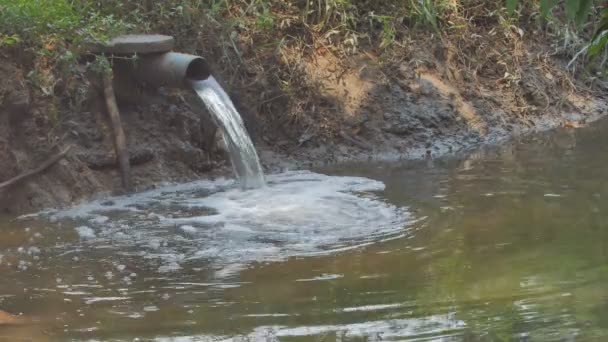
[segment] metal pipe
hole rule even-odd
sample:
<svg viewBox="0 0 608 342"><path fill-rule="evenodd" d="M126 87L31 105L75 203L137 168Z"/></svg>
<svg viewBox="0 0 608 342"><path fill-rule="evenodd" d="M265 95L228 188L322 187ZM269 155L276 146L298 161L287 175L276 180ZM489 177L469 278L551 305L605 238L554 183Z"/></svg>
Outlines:
<svg viewBox="0 0 608 342"><path fill-rule="evenodd" d="M190 80L202 80L208 78L211 74L210 69L206 61L201 57L187 54L172 52L167 53L153 54L142 54L139 59L134 61L133 70L133 74L136 79L154 87L168 86L169 87L187 87Z"/></svg>

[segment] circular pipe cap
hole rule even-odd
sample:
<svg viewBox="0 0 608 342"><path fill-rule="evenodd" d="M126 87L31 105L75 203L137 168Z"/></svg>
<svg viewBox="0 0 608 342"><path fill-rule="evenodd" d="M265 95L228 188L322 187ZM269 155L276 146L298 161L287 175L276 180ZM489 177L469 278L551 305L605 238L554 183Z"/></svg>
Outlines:
<svg viewBox="0 0 608 342"><path fill-rule="evenodd" d="M104 44L97 44L91 45L90 49L92 53L108 53L122 55L159 53L171 51L175 44L175 40L172 36L153 34L149 35L143 34L135 34L131 35L123 35L114 38Z"/></svg>

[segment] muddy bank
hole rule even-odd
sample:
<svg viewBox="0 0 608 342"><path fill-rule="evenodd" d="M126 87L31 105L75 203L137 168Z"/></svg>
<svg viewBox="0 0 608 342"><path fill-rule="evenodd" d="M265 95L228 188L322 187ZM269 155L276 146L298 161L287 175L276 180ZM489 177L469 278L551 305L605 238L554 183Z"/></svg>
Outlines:
<svg viewBox="0 0 608 342"><path fill-rule="evenodd" d="M120 179L115 160L111 127L106 114L100 88L88 74L70 84L64 84L59 80L46 96L26 76L29 71L26 66L18 64L9 55L4 57L9 61L0 66L0 97L3 101L0 110L0 180L4 181L39 166L46 158L67 146L71 146L69 154L46 171L8 188L0 189L0 211L10 214L26 212L50 206L62 206L84 199L120 192ZM223 162L216 152L206 146L205 136L213 137L213 133L206 130L210 127L183 97L181 93L149 94L139 89L132 89L132 93L121 92L120 105L122 118L128 141L134 184L137 189L142 189L165 182L181 182L206 176L211 177L217 173L228 174ZM56 93L62 91L79 97L66 97Z"/></svg>
<svg viewBox="0 0 608 342"><path fill-rule="evenodd" d="M312 62L310 68L335 100L336 112L328 115L334 120L336 116L340 116L337 132L331 140L314 132L315 125L311 131L304 130L299 137L280 141L272 150L262 149L262 157L266 163L285 168L294 167L301 168L357 160L390 160L429 158L470 150L484 144L495 144L515 136L539 132L558 127L577 128L591 123L608 113L608 97L602 93L561 87L551 72L560 72L560 65L554 65L552 71L544 73L534 69L529 77L538 83L535 89L525 83L508 87L496 86L492 80L473 83L449 79L450 69L447 65L435 64L436 68L424 67L409 69L404 65L400 68L386 70L376 67L367 55L363 60L354 61L337 75L329 71L325 61ZM564 72L561 77L569 77Z"/></svg>
<svg viewBox="0 0 608 342"><path fill-rule="evenodd" d="M392 51L396 55L403 53L405 57L384 62L370 50L343 58L327 50L319 50L299 62L300 93L281 91L270 75L264 81L253 71L246 76L258 80L246 88L231 87L221 68L216 67L218 77L230 92L255 141L265 168L269 172L327 164L350 160L420 158L458 152L483 143L493 143L506 137L563 125L571 126L584 125L605 114L608 109L605 92L576 81L565 69L565 60L536 58L544 48L529 40L524 46L517 76L505 71L505 65L492 60L492 55L474 70L462 68L462 62L452 55L450 45L435 43L415 51ZM36 81L32 78L32 70L41 70L35 59L23 59L11 51L1 51L3 62L0 70L0 183L36 167L51 155L71 145L68 155L46 171L8 188L0 189L0 211L7 214L17 214L49 207L63 206L120 191L120 177L116 166L110 127L96 77L85 70L68 79L58 79L50 74ZM207 177L231 176L230 168L213 125L191 92L183 90L149 89L136 86L118 86L119 103L131 158L134 185L138 191L169 182L181 182ZM244 53L243 59L253 58Z"/></svg>
<svg viewBox="0 0 608 342"><path fill-rule="evenodd" d="M265 123L266 130L261 138L279 152L280 160L289 160L300 168L321 163L371 159L389 160L438 156L469 149L480 144L495 143L510 137L561 126L576 127L587 124L608 113L608 98L604 83L589 86L589 78L568 70L569 56L534 34L521 36L512 32L505 32L504 36L488 34L489 27L470 27L475 33L470 37L450 37L452 41L436 41L417 35L409 44L381 54L374 48L348 58L323 49L302 62L303 78L317 89L311 110L294 117L295 125L282 125L272 116Z"/></svg>

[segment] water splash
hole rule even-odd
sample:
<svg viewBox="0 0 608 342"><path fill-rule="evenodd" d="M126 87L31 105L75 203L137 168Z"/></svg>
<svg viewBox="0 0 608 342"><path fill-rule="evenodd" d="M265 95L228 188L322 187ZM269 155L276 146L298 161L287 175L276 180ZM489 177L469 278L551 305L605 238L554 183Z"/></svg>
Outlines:
<svg viewBox="0 0 608 342"><path fill-rule="evenodd" d="M73 219L82 243L90 248L111 248L114 255L138 254L156 266L160 273L174 272L187 265L212 268L217 278L233 275L254 262L280 261L293 256L306 256L336 253L404 236L412 219L406 208L398 208L383 201L376 192L384 190L384 183L360 177L333 177L305 171L300 171L268 176L268 185L260 189L240 190L227 180L203 181L163 188L137 194L92 202L54 213L54 220Z"/></svg>
<svg viewBox="0 0 608 342"><path fill-rule="evenodd" d="M243 188L257 188L265 185L263 171L255 148L246 130L242 119L229 97L212 75L209 78L201 81L192 81L192 87L205 104L212 116L216 124L221 130L223 134L223 139L229 152L231 161L235 175Z"/></svg>

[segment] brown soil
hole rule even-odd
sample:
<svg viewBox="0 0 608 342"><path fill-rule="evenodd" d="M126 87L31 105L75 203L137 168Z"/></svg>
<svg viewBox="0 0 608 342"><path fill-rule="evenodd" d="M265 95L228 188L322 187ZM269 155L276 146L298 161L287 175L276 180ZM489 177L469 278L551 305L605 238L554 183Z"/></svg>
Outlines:
<svg viewBox="0 0 608 342"><path fill-rule="evenodd" d="M409 48L397 47L382 55L371 49L344 57L326 49L317 49L297 62L297 68L290 76L296 91L281 90L274 77L252 67L243 72L242 84L251 84L231 94L257 144L263 163L268 171L362 159L396 159L434 156L458 151L516 134L564 125L573 127L606 114L608 107L605 93L587 88L564 70L565 61L555 57L546 57L549 48L536 41L510 37L501 40L479 35L480 39L454 40L450 44L439 40L412 42ZM70 154L47 171L14 186L0 190L0 211L9 214L23 213L51 206L60 206L120 191L120 178L116 166L110 127L95 78L85 72L76 80L55 80L49 88L45 82L34 83L26 76L35 68L40 69L40 62L25 63L12 52L0 51L0 166L0 183L34 167L69 144ZM139 191L165 182L179 182L230 173L225 156L217 150L215 129L189 91L151 90L117 84L121 113L130 152L134 185ZM253 50L242 47L243 59L248 62L257 58ZM230 85L221 69L216 68L218 78ZM268 56L265 64L279 63L275 57Z"/></svg>
<svg viewBox="0 0 608 342"><path fill-rule="evenodd" d="M27 321L25 319L18 316L12 315L4 311L0 310L0 326L7 325L16 325L23 324Z"/></svg>
<svg viewBox="0 0 608 342"><path fill-rule="evenodd" d="M0 182L36 167L46 159L68 145L72 146L68 155L48 170L25 181L0 191L0 211L10 214L22 213L50 206L66 205L80 200L120 191L120 177L114 161L113 139L100 92L97 86L83 82L79 84L86 93L83 97L82 111L73 111L68 104L57 103L52 96L33 96L36 92L25 80L23 68L9 59L0 66L0 97L2 101L0 108L0 162L4 167L0 169ZM127 98L121 105L121 114L128 141L134 184L137 189L143 189L165 182L181 182L219 173L228 173L215 156L209 157L205 151L201 119L182 98L181 94L167 94L161 97L150 97L144 93L137 96L137 104L130 104Z"/></svg>

